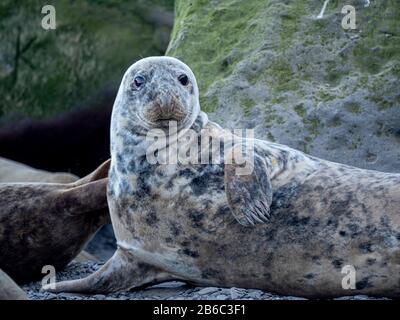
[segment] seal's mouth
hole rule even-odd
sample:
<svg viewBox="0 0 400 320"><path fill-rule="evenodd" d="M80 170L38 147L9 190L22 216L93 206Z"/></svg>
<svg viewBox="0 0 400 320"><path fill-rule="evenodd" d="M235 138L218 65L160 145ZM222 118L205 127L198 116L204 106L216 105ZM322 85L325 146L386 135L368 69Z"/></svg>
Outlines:
<svg viewBox="0 0 400 320"><path fill-rule="evenodd" d="M157 120L153 121L155 123L160 126L168 126L171 121L177 122L178 123L182 121L185 117L181 117L176 115L161 115Z"/></svg>
<svg viewBox="0 0 400 320"><path fill-rule="evenodd" d="M168 127L170 122L173 121L177 122L178 124L184 122L190 112L182 105L178 99L173 96L167 97L169 98L161 97L154 100L146 106L145 106L143 115L147 122L152 124L156 127Z"/></svg>

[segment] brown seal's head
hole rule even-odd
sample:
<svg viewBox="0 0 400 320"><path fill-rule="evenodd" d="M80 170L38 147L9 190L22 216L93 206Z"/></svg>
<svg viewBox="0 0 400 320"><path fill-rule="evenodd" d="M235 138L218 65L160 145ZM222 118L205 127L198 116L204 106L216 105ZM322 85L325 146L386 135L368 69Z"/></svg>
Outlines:
<svg viewBox="0 0 400 320"><path fill-rule="evenodd" d="M126 72L122 80L115 104L113 117L117 114L125 118L132 120L135 125L147 130L155 128L164 128L168 127L170 121L176 121L178 129L187 128L191 126L200 112L199 99L199 94L195 76L189 67L178 59L163 56L161 57L150 57L140 60L131 66Z"/></svg>

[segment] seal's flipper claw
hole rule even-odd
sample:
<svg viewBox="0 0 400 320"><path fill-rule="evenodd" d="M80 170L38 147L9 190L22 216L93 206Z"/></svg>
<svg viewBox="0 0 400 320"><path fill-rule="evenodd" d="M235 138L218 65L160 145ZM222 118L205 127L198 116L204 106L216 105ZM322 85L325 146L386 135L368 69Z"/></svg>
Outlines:
<svg viewBox="0 0 400 320"><path fill-rule="evenodd" d="M246 163L246 167L251 169L246 171L239 171L243 170L243 166L234 163L225 163L225 190L230 208L234 216L239 223L245 226L252 226L258 223L265 223L269 221L270 215L270 205L272 201L272 188L270 180L268 176L266 163L263 158L254 153L253 163ZM238 152L237 148L230 153Z"/></svg>
<svg viewBox="0 0 400 320"><path fill-rule="evenodd" d="M49 284L42 287L42 290L55 293L60 292L83 293L107 293L125 290L135 287L143 286L150 283L166 281L171 277L158 269L146 264L133 261L133 258L123 250L118 249L111 259L97 271L85 278L76 280L64 281L53 284Z"/></svg>

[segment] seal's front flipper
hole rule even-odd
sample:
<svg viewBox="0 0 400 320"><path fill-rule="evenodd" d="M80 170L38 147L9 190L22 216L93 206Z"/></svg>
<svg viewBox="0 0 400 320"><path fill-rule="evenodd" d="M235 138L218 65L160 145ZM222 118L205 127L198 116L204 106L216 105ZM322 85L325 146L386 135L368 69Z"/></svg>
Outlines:
<svg viewBox="0 0 400 320"><path fill-rule="evenodd" d="M234 216L239 223L245 226L251 226L257 223L263 223L268 222L270 215L270 207L272 200L272 188L270 180L268 176L266 163L263 158L256 154L251 157L247 154L243 159L239 165L237 162L238 156L242 151L240 147L235 147L229 154L231 161L225 161L225 172L224 174L225 190L230 208Z"/></svg>
<svg viewBox="0 0 400 320"><path fill-rule="evenodd" d="M107 293L120 291L143 286L147 284L154 284L172 279L172 277L158 269L147 264L136 262L130 254L119 248L108 262L97 271L86 278L68 281L64 281L53 284L49 284L42 287L43 290L51 292L95 293Z"/></svg>
<svg viewBox="0 0 400 320"><path fill-rule="evenodd" d="M54 199L52 204L60 208L59 211L63 211L75 215L85 213L91 213L95 211L102 210L108 208L107 201L107 196L108 174L111 160L109 159L102 164L94 171L85 177L73 183L64 185L60 190L56 190L53 196ZM108 217L108 210L105 215Z"/></svg>
<svg viewBox="0 0 400 320"><path fill-rule="evenodd" d="M89 213L108 208L107 199L107 192L108 178L104 178L102 179L91 182L68 189L58 190L55 192L53 205L57 206L62 211L67 212L72 215L76 215L84 213Z"/></svg>

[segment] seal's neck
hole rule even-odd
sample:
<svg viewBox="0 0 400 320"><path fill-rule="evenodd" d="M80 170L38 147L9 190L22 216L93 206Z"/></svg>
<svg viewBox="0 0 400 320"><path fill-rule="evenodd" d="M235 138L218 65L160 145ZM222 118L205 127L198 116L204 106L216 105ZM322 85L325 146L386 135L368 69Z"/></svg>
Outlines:
<svg viewBox="0 0 400 320"><path fill-rule="evenodd" d="M194 131L198 134L201 134L201 130L207 125L209 121L208 116L205 112L201 111L200 112L196 119L190 128L190 129Z"/></svg>
<svg viewBox="0 0 400 320"><path fill-rule="evenodd" d="M111 155L114 160L122 157L126 160L143 162L143 158L147 156L150 148L155 145L151 135L151 131L147 130L147 132L138 129L138 126L135 126L132 120L126 119L121 119L118 124L112 131L111 142ZM208 117L206 113L200 111L191 126L184 128L174 130L164 131L158 129L154 132L157 134L164 133L164 137L166 141L165 145L159 144L157 150L162 151L163 148L166 148L178 142L179 138L186 134L190 130L197 136L201 136L201 130L208 124Z"/></svg>

